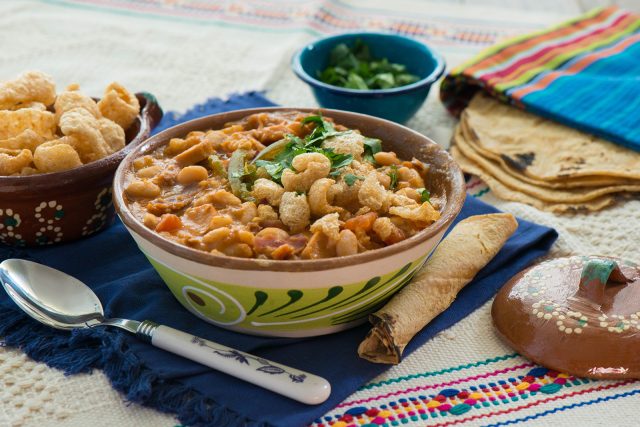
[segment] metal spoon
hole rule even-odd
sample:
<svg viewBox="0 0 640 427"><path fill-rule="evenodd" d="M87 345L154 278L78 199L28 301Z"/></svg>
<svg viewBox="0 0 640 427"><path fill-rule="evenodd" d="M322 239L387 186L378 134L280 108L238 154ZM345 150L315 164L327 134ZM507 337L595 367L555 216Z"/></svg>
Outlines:
<svg viewBox="0 0 640 427"><path fill-rule="evenodd" d="M147 320L141 322L117 318L109 319L105 318L101 303L93 291L82 282L58 270L30 261L18 259L9 259L0 263L0 282L13 301L29 315L40 322L58 329L69 330L77 328L90 328L98 326L115 326L135 334L153 345L264 388L306 404L320 404L329 397L331 390L330 384L324 378L221 345Z"/></svg>

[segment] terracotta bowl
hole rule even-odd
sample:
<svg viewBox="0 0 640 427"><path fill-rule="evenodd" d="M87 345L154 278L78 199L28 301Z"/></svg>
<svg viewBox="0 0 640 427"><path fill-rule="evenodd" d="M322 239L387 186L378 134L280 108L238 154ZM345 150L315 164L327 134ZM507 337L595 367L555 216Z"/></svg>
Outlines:
<svg viewBox="0 0 640 427"><path fill-rule="evenodd" d="M365 322L368 314L380 307L395 292L408 282L416 271L422 266L462 207L465 196L463 174L448 153L429 138L393 122L360 114L335 110L321 109L322 114L347 127L361 130L364 135L382 139L384 150L394 150L401 159L415 157L431 164L427 181L428 190L442 199L441 219L409 239L384 248L349 256L328 259L284 261L249 259L219 256L186 247L161 237L138 221L129 210L123 197L123 186L132 172L132 161L166 144L172 137L182 137L191 131L222 128L224 124L258 112L294 110L308 112L319 111L305 108L258 108L218 114L191 121L166 130L154 136L128 154L117 170L114 185L114 199L116 211L142 251L156 269L180 303L198 317L222 327L250 334L292 337L312 336L336 332Z"/></svg>
<svg viewBox="0 0 640 427"><path fill-rule="evenodd" d="M20 177L0 177L0 242L15 246L38 246L66 242L89 236L106 228L112 223L115 217L112 201L112 182L116 169L125 156L149 136L152 129L161 119L162 111L154 97L146 93L136 94L141 106L141 112L137 120L126 132L127 145L121 150L107 157L71 170L60 172Z"/></svg>

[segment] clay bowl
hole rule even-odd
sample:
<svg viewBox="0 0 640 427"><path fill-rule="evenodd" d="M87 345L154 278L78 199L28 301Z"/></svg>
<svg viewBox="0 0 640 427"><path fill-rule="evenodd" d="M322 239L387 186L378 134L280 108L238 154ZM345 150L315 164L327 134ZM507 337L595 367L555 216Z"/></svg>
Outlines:
<svg viewBox="0 0 640 427"><path fill-rule="evenodd" d="M163 113L154 97L146 93L136 94L142 109L138 118L126 133L127 145L121 150L107 157L71 170L60 172L20 177L0 177L0 242L15 246L39 246L67 242L88 236L103 230L111 224L115 217L111 194L111 186L116 169L125 156L150 135L152 129L160 120Z"/></svg>
<svg viewBox="0 0 640 427"><path fill-rule="evenodd" d="M393 122L356 113L325 109L319 110L324 115L347 127L360 130L364 135L382 139L384 150L394 150L401 159L415 157L430 164L428 190L441 198L441 219L409 239L384 248L354 255L329 259L284 261L249 259L219 256L189 248L163 238L139 222L127 207L123 192L124 186L133 172L132 164L135 159L165 145L172 137L184 137L188 132L222 128L224 124L258 112L293 110L318 113L318 109L260 108L218 114L191 121L163 131L132 150L118 168L114 183L114 202L118 214L140 248L182 305L201 319L222 327L249 334L291 337L313 336L336 332L365 322L369 314L381 306L391 295L402 287L424 263L462 207L465 196L463 174L448 153L429 138Z"/></svg>

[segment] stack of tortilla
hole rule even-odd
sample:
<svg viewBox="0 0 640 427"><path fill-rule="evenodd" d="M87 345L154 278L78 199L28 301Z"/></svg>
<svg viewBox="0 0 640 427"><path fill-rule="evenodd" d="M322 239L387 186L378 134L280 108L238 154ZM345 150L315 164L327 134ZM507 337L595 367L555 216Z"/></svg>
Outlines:
<svg viewBox="0 0 640 427"><path fill-rule="evenodd" d="M483 93L478 93L462 113L460 123L455 131L451 153L464 171L480 177L498 198L525 203L542 210L558 213L581 211L597 211L613 204L623 198L640 196L640 153L622 147L596 137L542 118L503 103Z"/></svg>

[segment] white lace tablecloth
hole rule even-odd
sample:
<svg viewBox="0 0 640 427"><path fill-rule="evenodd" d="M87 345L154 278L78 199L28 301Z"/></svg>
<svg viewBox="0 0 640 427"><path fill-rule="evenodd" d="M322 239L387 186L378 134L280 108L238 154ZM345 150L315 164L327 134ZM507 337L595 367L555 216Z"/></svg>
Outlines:
<svg viewBox="0 0 640 427"><path fill-rule="evenodd" d="M357 26L413 32L444 54L450 67L498 39L547 26L582 11L580 1L557 2L552 0L502 2L489 0L474 3L407 0L345 1L268 0L200 2L175 0L4 1L0 2L0 79L6 79L33 68L52 74L60 88L77 81L90 94L98 95L110 81L117 80L133 90L155 93L165 110L183 110L210 97L251 90L265 90L272 101L289 106L316 106L307 87L293 76L289 68L290 57L298 47L322 33L348 30ZM413 396L422 390L467 382L529 369L529 364L499 342L493 334L488 304L429 342L397 366L392 368L352 396L318 424L344 426L337 417L354 407L395 411L396 419L377 417L389 425L503 424L519 420L535 425L637 425L638 384L603 382L575 385L572 392L530 397L527 405L512 404L478 409L457 418L423 418ZM65 377L61 372L32 361L18 350L0 347L0 426L171 426L179 423L173 417L127 402L112 389L102 372ZM584 254L608 254L640 261L640 201L630 201L600 213L558 217L521 204L499 201L480 182L472 184L469 193L528 220L555 227L561 235L551 255ZM437 100L435 89L422 110L407 124L447 146L454 123ZM415 406L415 417L406 408L409 403Z"/></svg>

